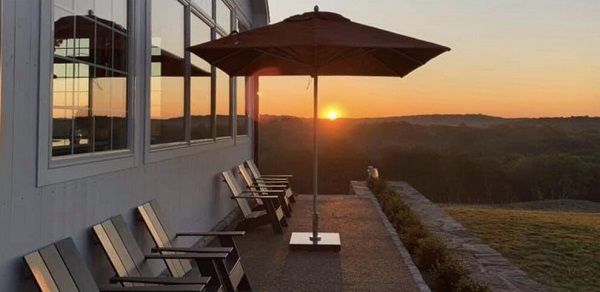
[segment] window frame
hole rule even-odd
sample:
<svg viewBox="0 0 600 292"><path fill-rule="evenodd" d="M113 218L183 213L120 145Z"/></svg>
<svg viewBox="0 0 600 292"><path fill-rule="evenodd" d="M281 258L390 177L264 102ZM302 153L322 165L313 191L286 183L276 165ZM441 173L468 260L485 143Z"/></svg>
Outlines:
<svg viewBox="0 0 600 292"><path fill-rule="evenodd" d="M195 154L228 147L232 147L236 145L249 143L250 127L246 135L237 136L235 80L235 78L229 78L229 120L230 136L216 137L216 68L211 65L211 101L212 137L205 139L191 139L191 114L190 109L191 95L190 90L191 84L190 73L190 51L185 52L186 67L184 105L185 103L184 118L186 122L186 141L151 145L150 140L150 83L146 85L145 127L144 158L144 163L151 163ZM192 0L174 0L185 6L184 25L184 31L185 47L190 47L190 43L191 17L195 16L205 23L211 29L211 40L216 39L217 35L225 36L229 35L216 22L216 3L213 2L211 16L201 9ZM147 19L146 28L149 32L147 35L145 51L147 67L151 62L151 23L152 3L148 0L146 15ZM213 0L223 2L230 10L231 28L235 24L235 20L246 16L237 14L238 10L228 0ZM150 72L146 72L146 78L150 78ZM248 114L248 104L246 104L246 111ZM248 25L243 20L244 25Z"/></svg>
<svg viewBox="0 0 600 292"><path fill-rule="evenodd" d="M75 154L52 157L52 117L53 97L52 90L53 86L52 81L54 61L54 1L40 1L40 24L39 83L40 89L38 95L38 136L37 186L41 186L135 167L138 163L134 153L136 148L135 113L136 101L133 81L136 77L135 46L135 36L136 32L135 19L135 1L127 0L128 51L126 100L127 106L127 149L94 152L82 154Z"/></svg>

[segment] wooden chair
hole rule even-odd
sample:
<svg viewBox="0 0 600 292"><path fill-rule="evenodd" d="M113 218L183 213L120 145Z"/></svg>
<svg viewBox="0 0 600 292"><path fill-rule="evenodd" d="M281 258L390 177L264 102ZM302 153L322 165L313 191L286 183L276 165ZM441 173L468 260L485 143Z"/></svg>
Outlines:
<svg viewBox="0 0 600 292"><path fill-rule="evenodd" d="M128 285L142 285L142 286L130 287L115 286L99 288L94 280L87 267L84 263L71 238L67 238L58 242L31 253L24 256L24 259L32 274L40 291L45 292L70 292L74 291L89 292L97 292L101 291L112 292L122 291L157 292L169 291L186 292L194 292L205 291L205 285L195 285L143 286L143 284L135 284L127 281Z"/></svg>
<svg viewBox="0 0 600 292"><path fill-rule="evenodd" d="M257 183L260 182L268 184L283 185L287 186L285 190L286 196L291 202L295 202L295 195L292 189L290 180L294 175L262 175L253 160L246 160L245 163L252 176L252 180Z"/></svg>
<svg viewBox="0 0 600 292"><path fill-rule="evenodd" d="M200 249L196 250L189 249L189 253L154 254L144 255L124 221L122 216L118 215L94 226L93 229L113 267L117 273L117 277L112 277L111 282L125 281L133 281L131 277L148 277L152 275L146 259L163 259L167 265L175 268L170 277L164 277L160 279L169 279L169 284L195 284L199 281L205 284L208 291L235 291L227 288L227 274L225 260L232 248L220 248L209 253L209 251ZM196 263L197 268L192 268L190 259Z"/></svg>
<svg viewBox="0 0 600 292"><path fill-rule="evenodd" d="M151 201L137 207L139 214L143 220L156 245L151 251L160 253L171 252L198 252L198 248L179 247L175 244L175 240L179 237L194 237L213 236L217 238L222 247L210 248L212 247L202 248L205 252L223 252L222 249L227 249L228 255L225 261L227 270L229 276L224 279L229 281L226 284L230 289L248 291L252 290L250 283L244 271L239 251L234 240L234 236L242 236L246 233L241 231L205 232L182 232L173 234L167 226L165 217L161 214L156 200ZM169 263L168 268L175 274L178 267L175 263Z"/></svg>
<svg viewBox="0 0 600 292"><path fill-rule="evenodd" d="M265 207L264 210L257 211L253 211L248 201L255 201L256 199L255 195L257 192L249 190L242 191L237 182L230 171L223 171L222 176L231 193L231 198L235 200L245 219L238 224L238 229L249 229L266 224L271 224L274 231L277 234L283 233L283 227L288 225L279 200L279 196L267 196L262 194L272 192L270 191L259 191L260 199Z"/></svg>
<svg viewBox="0 0 600 292"><path fill-rule="evenodd" d="M270 190L278 190L275 193L279 198L282 205L282 209L286 217L291 217L292 209L289 198L286 191L288 188L287 184L270 183L263 181L253 181L251 175L243 164L238 165L238 171L242 177L246 185L247 189L256 192L255 194L258 207L259 206L264 208L264 205L260 199L260 193Z"/></svg>

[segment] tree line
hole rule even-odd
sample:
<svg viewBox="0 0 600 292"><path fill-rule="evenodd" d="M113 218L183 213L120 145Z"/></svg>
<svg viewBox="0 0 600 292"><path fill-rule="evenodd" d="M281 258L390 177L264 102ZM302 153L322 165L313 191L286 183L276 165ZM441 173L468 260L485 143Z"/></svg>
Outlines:
<svg viewBox="0 0 600 292"><path fill-rule="evenodd" d="M600 118L579 117L555 119L507 119L500 123L483 126L473 126L466 123L458 125L431 125L398 121L368 122L361 120L322 121L320 125L319 170L319 193L348 193L349 180L363 180L366 176L366 166L375 165L385 179L406 181L436 202L470 203L501 203L553 199L580 199L600 201ZM312 193L312 124L309 120L290 117L281 117L261 123L260 140L261 144L259 161L264 172L294 174L294 188L303 193Z"/></svg>

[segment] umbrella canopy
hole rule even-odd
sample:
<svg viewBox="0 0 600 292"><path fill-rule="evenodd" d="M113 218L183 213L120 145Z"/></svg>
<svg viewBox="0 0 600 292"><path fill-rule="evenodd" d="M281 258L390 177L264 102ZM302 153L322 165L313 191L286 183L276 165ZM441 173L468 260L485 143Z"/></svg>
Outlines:
<svg viewBox="0 0 600 292"><path fill-rule="evenodd" d="M223 38L189 48L189 50L232 76L271 75L299 75L326 76L337 75L382 76L404 76L440 54L451 49L447 47L405 36L354 22L338 14L316 11L290 17L281 22L240 33L235 33Z"/></svg>
<svg viewBox="0 0 600 292"><path fill-rule="evenodd" d="M318 233L317 195L318 191L318 144L317 140L318 122L318 76L392 76L403 77L450 48L353 22L341 15L329 12L319 12L316 6L314 11L290 17L281 22L240 33L235 33L223 38L191 47L190 51L232 76L305 75L314 76L314 135L313 188L313 234L293 232L290 242L291 248L328 249L340 251L340 239L338 233Z"/></svg>

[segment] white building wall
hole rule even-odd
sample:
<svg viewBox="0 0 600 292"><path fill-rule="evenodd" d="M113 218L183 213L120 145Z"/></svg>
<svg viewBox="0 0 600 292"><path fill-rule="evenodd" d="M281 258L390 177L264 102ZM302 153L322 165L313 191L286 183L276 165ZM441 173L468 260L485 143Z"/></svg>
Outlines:
<svg viewBox="0 0 600 292"><path fill-rule="evenodd" d="M147 250L152 245L142 225L136 220L134 207L152 199L157 199L174 230L203 231L210 229L236 208L218 174L223 170L230 169L253 156L252 128L249 137L217 142L203 148L193 154L152 163L144 163L144 159L135 167L115 172L37 187L38 117L38 98L45 95L39 93L40 70L39 31L46 28L40 25L40 3L47 0L2 0L1 17L1 52L2 56L0 130L0 291L35 291L35 285L22 259L23 255L66 237L73 237L78 247L99 284L105 285L113 273L100 247L96 242L91 231L91 226L118 214L123 214L137 235L139 241ZM144 153L144 143L136 143L135 155L141 157ZM136 1L138 12L144 12L143 1ZM144 125L135 125L135 131L143 132ZM157 264L155 271L160 271L163 267ZM254 103L248 100L249 107Z"/></svg>

